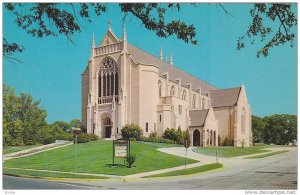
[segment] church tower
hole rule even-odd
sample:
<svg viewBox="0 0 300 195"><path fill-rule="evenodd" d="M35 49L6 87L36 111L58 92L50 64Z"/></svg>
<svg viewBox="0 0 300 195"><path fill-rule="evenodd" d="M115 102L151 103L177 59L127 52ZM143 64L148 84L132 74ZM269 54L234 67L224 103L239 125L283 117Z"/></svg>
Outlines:
<svg viewBox="0 0 300 195"><path fill-rule="evenodd" d="M95 134L102 138L117 138L121 136L120 128L126 123L126 118L120 116L126 116L126 95L125 76L126 70L127 40L125 27L123 34L123 39L120 39L113 33L110 20L108 23L108 29L101 43L97 47L95 42L94 33L92 36L92 50L90 59L86 70L82 75L82 123L87 127L87 133Z"/></svg>

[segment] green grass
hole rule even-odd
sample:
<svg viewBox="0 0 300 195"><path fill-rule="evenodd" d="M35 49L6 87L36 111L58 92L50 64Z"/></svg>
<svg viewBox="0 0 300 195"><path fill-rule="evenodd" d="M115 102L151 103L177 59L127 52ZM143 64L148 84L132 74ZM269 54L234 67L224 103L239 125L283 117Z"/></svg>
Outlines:
<svg viewBox="0 0 300 195"><path fill-rule="evenodd" d="M263 158L279 154L287 152L290 152L287 150L283 150L281 151L277 151L264 154L252 156L250 157L245 157L245 159L250 159L259 158Z"/></svg>
<svg viewBox="0 0 300 195"><path fill-rule="evenodd" d="M6 154L8 154L24 150L40 146L43 144L36 144L38 145L34 145L20 146L13 146L3 147L3 152L4 156Z"/></svg>
<svg viewBox="0 0 300 195"><path fill-rule="evenodd" d="M40 153L25 157L8 160L4 162L4 167L36 169L45 170L51 170L68 172L91 173L100 174L125 175L151 171L184 165L186 159L176 156L167 154L157 151L158 146L153 144L136 142L131 142L131 153L136 155L136 161L133 168L127 168L123 166L113 167L107 165L112 164L112 141L105 141L101 140L82 144L78 144L77 160L75 160L75 145L71 145L61 148ZM124 160L123 158L116 158L115 163L123 164ZM198 161L190 159L188 159L187 163L194 163ZM167 145L165 146L169 147L172 145Z"/></svg>
<svg viewBox="0 0 300 195"><path fill-rule="evenodd" d="M223 166L223 165L219 163L211 163L213 164L209 164L197 167L191 168L175 171L159 174L143 177L143 178L160 177L176 176L181 175L186 175L199 173L207 171L216 169L224 167Z"/></svg>
<svg viewBox="0 0 300 195"><path fill-rule="evenodd" d="M9 169L5 168L4 167L3 174L7 175L22 176L30 176L39 178L43 177L66 178L73 178L90 179L107 179L107 177L100 176L82 175L73 174L63 173L44 172L39 171L25 170Z"/></svg>
<svg viewBox="0 0 300 195"><path fill-rule="evenodd" d="M223 157L233 157L247 155L259 153L268 152L267 147L269 146L263 145L259 145L261 146L247 147L243 148L239 147L227 146L209 147L203 147L195 148L194 150L195 152L203 154L212 156L216 156L216 151L218 152L218 156Z"/></svg>

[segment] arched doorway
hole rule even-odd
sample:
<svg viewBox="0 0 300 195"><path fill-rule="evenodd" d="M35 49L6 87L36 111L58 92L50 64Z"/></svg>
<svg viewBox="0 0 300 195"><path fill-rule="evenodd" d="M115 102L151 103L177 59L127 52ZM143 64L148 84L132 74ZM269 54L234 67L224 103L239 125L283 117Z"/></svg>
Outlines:
<svg viewBox="0 0 300 195"><path fill-rule="evenodd" d="M104 130L105 130L104 134L105 138L111 138L111 134L112 124L110 119L107 115L106 119L105 117L103 123L104 121Z"/></svg>
<svg viewBox="0 0 300 195"><path fill-rule="evenodd" d="M200 146L200 131L196 129L193 133L193 146Z"/></svg>

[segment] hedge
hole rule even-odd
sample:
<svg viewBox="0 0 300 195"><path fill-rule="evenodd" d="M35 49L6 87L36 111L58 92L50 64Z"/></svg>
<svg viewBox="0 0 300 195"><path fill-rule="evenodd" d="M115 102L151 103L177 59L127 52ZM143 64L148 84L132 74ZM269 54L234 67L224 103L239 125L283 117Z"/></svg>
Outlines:
<svg viewBox="0 0 300 195"><path fill-rule="evenodd" d="M92 134L80 133L79 135L78 133L77 142L78 143L84 143L92 141L95 141L99 139L97 135Z"/></svg>
<svg viewBox="0 0 300 195"><path fill-rule="evenodd" d="M162 138L148 137L142 137L141 136L140 141L147 142L162 143L171 144L175 143L171 140Z"/></svg>

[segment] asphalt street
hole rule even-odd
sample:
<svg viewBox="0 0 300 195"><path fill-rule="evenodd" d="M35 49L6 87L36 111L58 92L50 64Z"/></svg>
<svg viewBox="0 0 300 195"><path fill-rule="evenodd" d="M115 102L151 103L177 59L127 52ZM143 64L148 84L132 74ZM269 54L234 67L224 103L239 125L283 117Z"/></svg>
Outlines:
<svg viewBox="0 0 300 195"><path fill-rule="evenodd" d="M3 189L86 189L105 190L112 189L133 190L137 189L142 190L151 190L157 189L162 190L166 189L171 190L181 190L185 189L196 190L207 190L211 189L218 190L230 190L277 189L297 189L297 148L295 150L285 153L260 159L232 159L232 163L226 166L222 169L200 174L187 176L181 176L165 178L137 179L125 181L111 179L103 181L91 182L52 181L33 179L20 178L8 176L3 176Z"/></svg>

